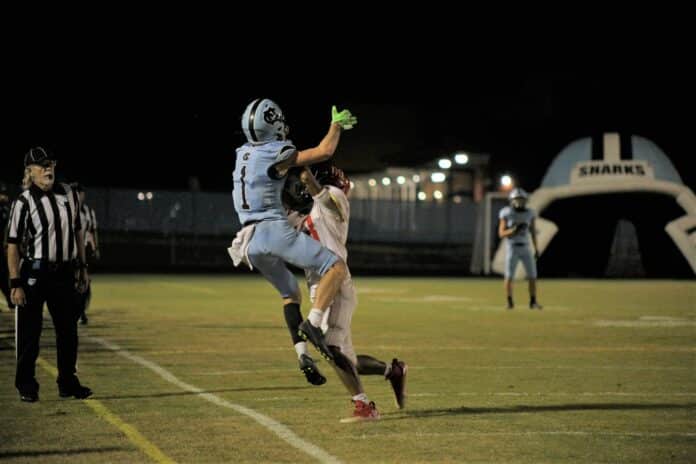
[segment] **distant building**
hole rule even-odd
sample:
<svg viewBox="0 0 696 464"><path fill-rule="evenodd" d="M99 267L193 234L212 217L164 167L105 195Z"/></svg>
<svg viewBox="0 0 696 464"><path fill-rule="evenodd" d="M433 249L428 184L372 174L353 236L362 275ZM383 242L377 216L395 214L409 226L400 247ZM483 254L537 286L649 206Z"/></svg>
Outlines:
<svg viewBox="0 0 696 464"><path fill-rule="evenodd" d="M486 188L491 183L487 173L490 156L486 154L478 154L467 152L457 152L452 154L439 157L425 164L414 167L390 167L385 170L350 176L353 183L352 196L356 199L369 200L428 201L461 203L465 201L479 202L483 200Z"/></svg>

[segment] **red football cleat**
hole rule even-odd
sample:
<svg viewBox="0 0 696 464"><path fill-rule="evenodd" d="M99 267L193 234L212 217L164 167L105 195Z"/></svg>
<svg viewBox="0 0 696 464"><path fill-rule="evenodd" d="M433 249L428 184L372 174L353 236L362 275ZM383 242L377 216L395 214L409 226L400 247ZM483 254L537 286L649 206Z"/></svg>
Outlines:
<svg viewBox="0 0 696 464"><path fill-rule="evenodd" d="M345 418L340 420L341 423L348 423L371 420L376 420L380 418L380 414L376 408L375 403L371 401L368 403L358 400L354 401L355 407L352 417Z"/></svg>

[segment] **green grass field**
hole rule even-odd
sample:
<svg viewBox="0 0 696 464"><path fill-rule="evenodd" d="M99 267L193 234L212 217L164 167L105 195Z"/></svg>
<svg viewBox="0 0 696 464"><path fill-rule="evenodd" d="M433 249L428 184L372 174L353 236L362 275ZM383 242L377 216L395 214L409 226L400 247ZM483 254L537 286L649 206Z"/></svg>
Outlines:
<svg viewBox="0 0 696 464"><path fill-rule="evenodd" d="M42 364L37 369L41 401L34 404L21 403L14 388L13 318L5 308L0 316L0 461L11 463L154 462L352 462L629 463L696 462L696 283L687 281L541 280L539 292L544 311L526 310L526 287L516 286L518 310L505 311L501 280L431 278L355 278L360 301L352 326L356 351L389 361L394 355L409 363L409 402L405 411L396 410L389 384L379 377L364 378L365 388L382 413L381 421L353 424L338 423L352 411L347 395L326 363L320 364L329 381L322 388L309 386L300 372L285 326L279 297L259 276L95 276L89 326L80 328L79 377L96 392L92 401L60 400L49 366L55 366L54 334L47 319L42 339Z"/></svg>

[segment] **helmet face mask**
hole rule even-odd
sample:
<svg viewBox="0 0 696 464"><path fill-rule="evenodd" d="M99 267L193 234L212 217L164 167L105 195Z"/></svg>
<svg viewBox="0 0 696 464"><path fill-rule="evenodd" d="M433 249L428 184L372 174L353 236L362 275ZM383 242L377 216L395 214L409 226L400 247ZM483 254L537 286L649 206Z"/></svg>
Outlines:
<svg viewBox="0 0 696 464"><path fill-rule="evenodd" d="M511 201L511 205L512 205L514 209L520 210L525 209L526 205L526 199L524 198L516 198L512 200Z"/></svg>
<svg viewBox="0 0 696 464"><path fill-rule="evenodd" d="M290 210L295 211L301 214L309 214L313 205L313 198L300 178L300 175L302 168L291 168L288 172L284 188L282 194L282 200L285 207Z"/></svg>
<svg viewBox="0 0 696 464"><path fill-rule="evenodd" d="M247 106L242 116L241 123L242 129L248 142L253 143L260 143L272 141L279 141L286 140L289 132L289 127L286 122L284 115L280 107L273 101L269 99L256 99Z"/></svg>

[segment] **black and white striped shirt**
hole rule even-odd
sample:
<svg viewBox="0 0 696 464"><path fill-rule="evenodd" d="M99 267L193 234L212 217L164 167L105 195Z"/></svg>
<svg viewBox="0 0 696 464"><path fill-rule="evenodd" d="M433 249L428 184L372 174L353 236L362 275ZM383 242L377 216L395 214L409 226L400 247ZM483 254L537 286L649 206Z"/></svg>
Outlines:
<svg viewBox="0 0 696 464"><path fill-rule="evenodd" d="M56 183L51 191L45 192L33 184L18 197L13 204L8 228L7 243L18 244L24 248L23 253L24 257L33 260L43 260L51 262L64 262L78 258L76 235L82 229L79 211L79 200L76 192L68 184Z"/></svg>
<svg viewBox="0 0 696 464"><path fill-rule="evenodd" d="M85 239L85 244L90 243L94 248L94 237L96 230L97 226L97 222L96 217L94 210L85 203L82 203L80 211L80 216L82 227L82 231L84 235Z"/></svg>

